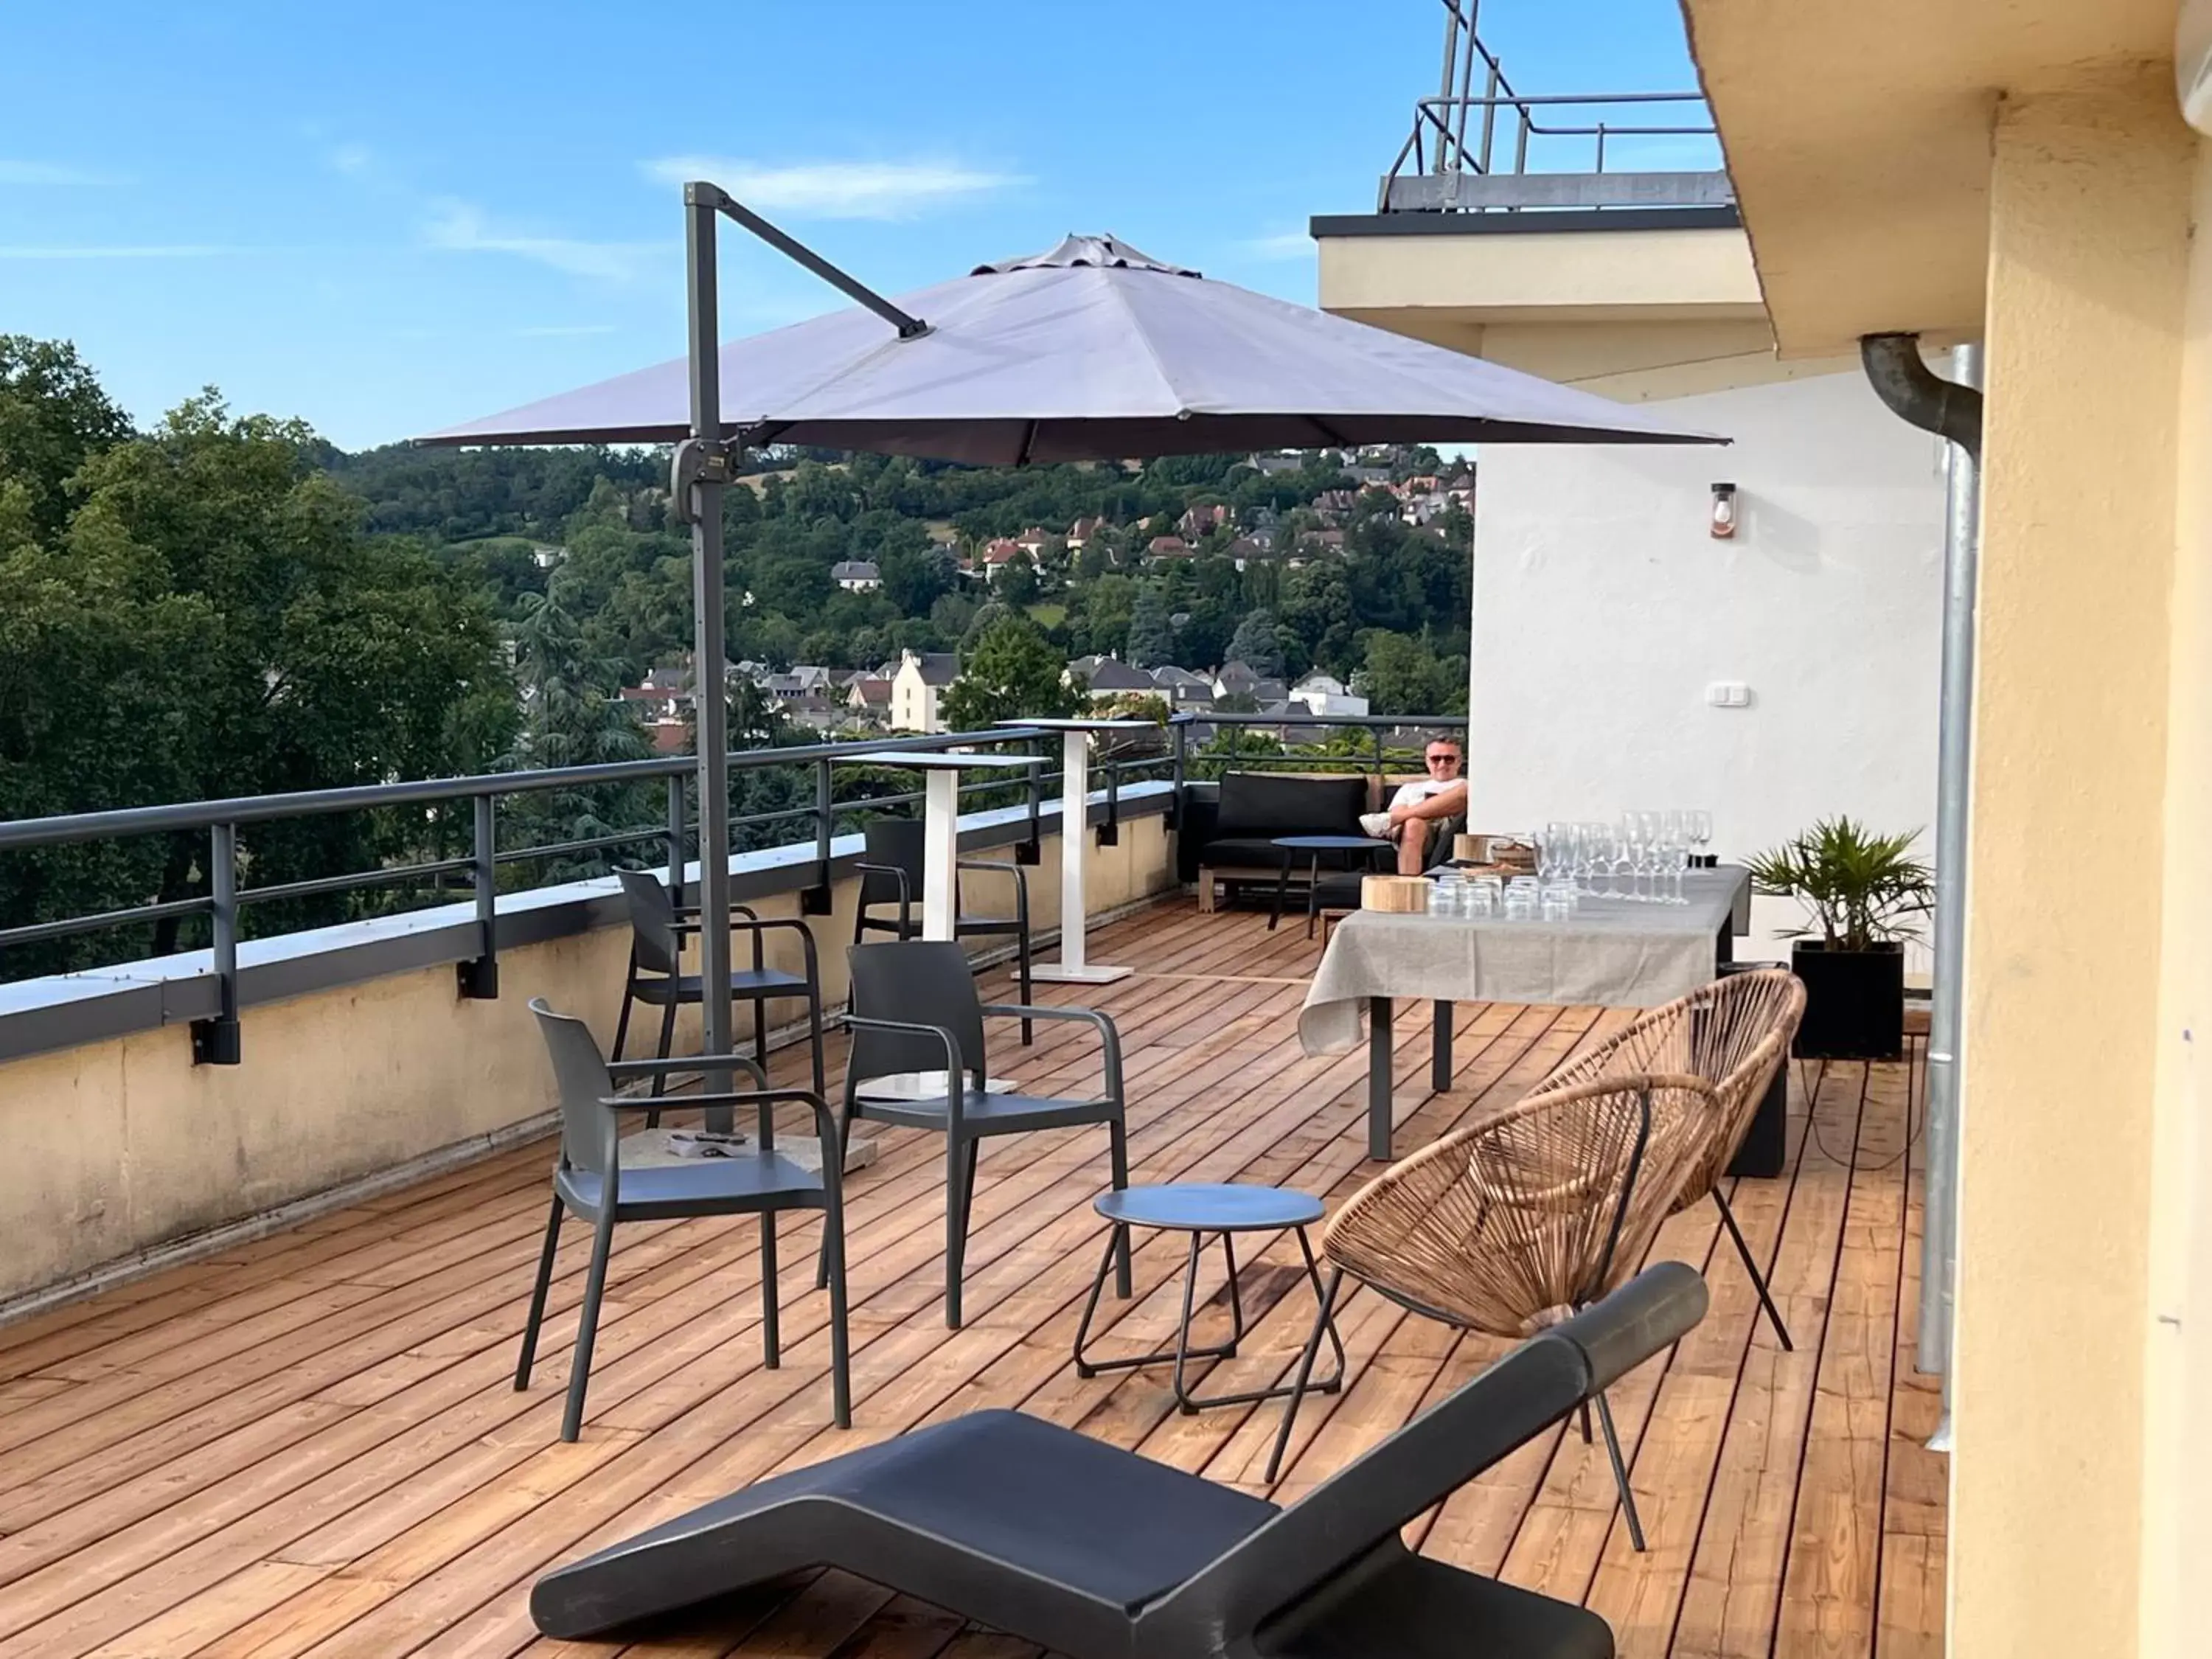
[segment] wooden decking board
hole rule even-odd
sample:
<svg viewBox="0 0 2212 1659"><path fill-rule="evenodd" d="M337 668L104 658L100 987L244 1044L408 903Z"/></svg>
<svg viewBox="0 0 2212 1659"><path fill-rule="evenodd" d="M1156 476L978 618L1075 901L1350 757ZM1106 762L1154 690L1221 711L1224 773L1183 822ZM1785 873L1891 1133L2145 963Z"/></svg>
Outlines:
<svg viewBox="0 0 2212 1659"><path fill-rule="evenodd" d="M543 1142L318 1218L307 1225L0 1329L0 1648L12 1655L729 1655L739 1659L1045 1659L1036 1649L834 1573L775 1586L615 1645L536 1638L523 1600L537 1571L753 1478L984 1405L1014 1406L1255 1492L1279 1418L1274 1404L1181 1416L1153 1371L1075 1379L1067 1354L1103 1234L1087 1202L1104 1181L1101 1133L1019 1137L985 1149L967 1274L968 1329L942 1326L942 1144L886 1129L880 1158L848 1190L858 1419L849 1435L828 1428L822 1299L811 1291L815 1227L781 1228L785 1368L760 1369L757 1228L750 1222L626 1227L609 1287L584 1443L554 1441L585 1255L580 1229L567 1230L533 1389L516 1395L507 1380L545 1204ZM1428 1552L1588 1600L1617 1626L1625 1653L1940 1653L1944 1460L1924 1450L1941 1390L1911 1370L1919 1210L1907 1147L1918 1101L1915 1067L1807 1067L1793 1106L1791 1174L1738 1187L1738 1218L1773 1272L1802 1353L1778 1351L1708 1205L1670 1220L1656 1249L1706 1267L1714 1310L1674 1354L1622 1381L1613 1397L1654 1551L1628 1551L1601 1451L1555 1431L1408 1530ZM1140 969L1114 987L1039 987L1044 1000L1106 1007L1124 1032L1134 1177L1279 1181L1343 1200L1364 1179L1364 1053L1309 1060L1297 1053L1294 1014L1319 949L1302 924L1169 903L1099 932L1097 956ZM1288 1501L1503 1351L1356 1292L1341 1304L1352 1387L1306 1402L1278 1498ZM1399 1145L1408 1149L1511 1097L1626 1015L1477 1005L1456 1010L1454 1088L1428 1096L1428 1010L1401 1008L1394 1054ZM1285 1236L1239 1240L1249 1329L1237 1357L1198 1372L1201 1387L1252 1388L1285 1374L1310 1329L1312 1297ZM1139 1234L1135 1298L1101 1304L1101 1343L1159 1343L1179 1311L1183 1240ZM993 1068L1039 1086L1082 1087L1097 1063L1083 1028L1048 1023L1025 1050L994 1020ZM1206 1329L1226 1328L1217 1249L1202 1269ZM1814 1520L1848 1510L1846 1552ZM776 1074L797 1077L804 1052L783 1050Z"/></svg>

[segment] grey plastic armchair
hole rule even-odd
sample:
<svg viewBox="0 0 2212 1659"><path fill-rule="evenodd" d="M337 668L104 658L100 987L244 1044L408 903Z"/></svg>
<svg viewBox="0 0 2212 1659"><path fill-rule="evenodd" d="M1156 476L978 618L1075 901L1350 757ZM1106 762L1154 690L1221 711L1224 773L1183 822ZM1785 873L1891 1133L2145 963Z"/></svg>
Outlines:
<svg viewBox="0 0 2212 1659"><path fill-rule="evenodd" d="M818 1210L823 1213L822 1279L830 1296L834 1420L840 1428L850 1425L850 1394L842 1219L841 1140L833 1112L818 1092L765 1087L765 1074L752 1059L736 1054L609 1063L582 1020L555 1012L540 999L532 1000L556 1075L562 1122L561 1146L553 1176L552 1203L514 1378L517 1391L528 1387L563 1218L571 1212L594 1230L561 1437L574 1442L580 1431L597 1324L615 1227L623 1221L759 1214L764 1363L772 1370L780 1363L775 1216L783 1210ZM619 1114L658 1104L757 1107L755 1147L734 1155L668 1166L622 1168ZM708 1069L745 1073L763 1087L738 1091L630 1097L616 1092L620 1080ZM803 1102L812 1109L823 1162L818 1173L776 1152L772 1109L784 1102Z"/></svg>
<svg viewBox="0 0 2212 1659"><path fill-rule="evenodd" d="M854 945L849 949L854 1011L840 1133L848 1136L853 1121L862 1118L940 1133L947 1138L946 1319L955 1329L962 1323L961 1285L980 1142L989 1137L1082 1125L1102 1124L1109 1131L1110 1183L1116 1190L1128 1186L1121 1053L1117 1030L1108 1016L1083 1008L981 1004L963 951L952 941L913 941ZM1096 1096L1065 1099L988 1091L983 1020L987 1017L1082 1022L1096 1030L1101 1042L1103 1081ZM946 1079L945 1090L917 1099L868 1097L863 1091L870 1080L908 1073L939 1072ZM1117 1256L1117 1293L1130 1295L1127 1243Z"/></svg>

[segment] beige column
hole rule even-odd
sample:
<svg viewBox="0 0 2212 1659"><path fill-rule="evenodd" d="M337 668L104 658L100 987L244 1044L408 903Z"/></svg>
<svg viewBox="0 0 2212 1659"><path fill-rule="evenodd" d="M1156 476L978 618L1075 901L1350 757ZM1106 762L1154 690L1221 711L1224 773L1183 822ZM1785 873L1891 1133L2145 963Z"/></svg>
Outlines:
<svg viewBox="0 0 2212 1659"><path fill-rule="evenodd" d="M2178 408L2193 141L2178 118L2170 73L2146 73L2094 88L2010 96L1996 112L1991 179L1984 532L1967 954L1951 1555L1952 1648L1956 1659L2136 1652L2143 1531L2145 1377L2157 1034L2163 912L2170 605L2174 579Z"/></svg>
<svg viewBox="0 0 2212 1659"><path fill-rule="evenodd" d="M2191 252L2178 423L2178 529L2172 605L2161 985L2157 1024L2151 1251L2143 1446L2146 1479L2142 1654L2172 1659L2204 1651L2200 1583L2212 1548L2212 1086L2204 1076L2212 1024L2212 143L2199 142L2192 219L2199 229Z"/></svg>

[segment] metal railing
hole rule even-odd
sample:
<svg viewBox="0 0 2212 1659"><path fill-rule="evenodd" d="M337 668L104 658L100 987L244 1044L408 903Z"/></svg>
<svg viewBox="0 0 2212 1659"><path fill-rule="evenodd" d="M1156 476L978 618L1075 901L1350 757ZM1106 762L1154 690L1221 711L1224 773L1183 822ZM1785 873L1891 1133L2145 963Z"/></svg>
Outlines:
<svg viewBox="0 0 2212 1659"><path fill-rule="evenodd" d="M0 928L0 971L9 952L35 944L175 920L205 921L218 1012L192 1024L193 1056L204 1064L240 1062L238 950L250 907L409 885L425 890L424 907L474 898L478 954L456 964L461 995L482 1000L498 996L497 898L533 884L501 886L501 871L553 860L630 852L610 862L665 861L672 884L682 885L688 859L696 855L696 758L683 755L603 765L501 773L122 809L0 823L0 854L160 836L204 836L191 895ZM804 913L828 914L834 839L863 814L902 811L923 799L919 789L840 794L839 781L880 782L849 764L859 756L1036 744L1044 762L1016 783L983 780L959 785L962 800L1028 808L1028 836L1016 856L1035 864L1040 850L1042 800L1061 777L1057 735L1025 727L743 750L729 757L733 778L773 769L809 769L812 797L802 804L732 816L732 834L805 823L805 829L768 846L813 848L812 884L801 891ZM1171 822L1188 781L1228 769L1285 765L1380 773L1404 758L1389 742L1399 729L1465 729L1465 718L1212 714L1174 716L1155 744L1106 747L1091 763L1106 794L1101 840L1115 839L1123 789L1147 779L1172 782ZM464 802L469 806L465 855L407 859L302 879L252 884L252 829L332 815L403 808L424 812L423 832L434 841L434 809ZM665 786L665 810L660 820L550 842L501 848L501 802L553 792L653 783ZM1206 728L1280 732L1307 728L1360 730L1368 740L1350 750L1270 753L1256 744L1191 742Z"/></svg>
<svg viewBox="0 0 2212 1659"><path fill-rule="evenodd" d="M1533 94L1515 88L1498 58L1476 34L1479 0L1443 0L1446 12L1443 76L1438 94L1417 100L1411 130L1380 185L1378 210L1518 210L1528 206L1721 205L1734 201L1725 173L1714 168L1685 172L1607 173L1608 146L1646 139L1717 138L1717 129L1704 95L1696 92ZM1587 168L1530 173L1532 142L1549 139L1590 140ZM1656 105L1697 111L1695 120L1658 121L1639 118L1639 112ZM1501 165L1501 140L1510 143L1510 165Z"/></svg>

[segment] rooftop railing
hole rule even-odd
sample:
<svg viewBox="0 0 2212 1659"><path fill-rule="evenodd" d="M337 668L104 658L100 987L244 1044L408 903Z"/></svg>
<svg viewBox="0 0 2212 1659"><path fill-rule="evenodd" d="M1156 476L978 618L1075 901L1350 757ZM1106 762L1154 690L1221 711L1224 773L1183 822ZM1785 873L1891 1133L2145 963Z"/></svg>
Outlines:
<svg viewBox="0 0 2212 1659"><path fill-rule="evenodd" d="M1416 100L1412 128L1380 185L1378 211L1497 211L1569 208L1729 206L1734 203L1733 185L1717 165L1717 129L1701 93L1652 91L1601 94L1528 94L1514 87L1499 61L1476 33L1478 0L1443 0L1447 16L1440 91ZM1651 167L1651 141L1710 152L1714 164L1689 169ZM1554 140L1569 141L1573 153L1563 158Z"/></svg>
<svg viewBox="0 0 2212 1659"><path fill-rule="evenodd" d="M185 927L210 951L214 1012L191 1021L195 1060L230 1065L239 1062L239 944L313 925L474 900L477 954L455 964L462 996L483 1000L498 996L498 900L539 884L514 877L534 866L586 863L585 873L665 862L676 885L696 854L696 758L682 755L618 763L410 781L131 808L0 823L0 859L67 847L123 845L159 836L190 851L183 894L101 911L56 915L0 929L0 984L54 970L31 949L91 935L125 936L109 961L144 954L149 924L176 949ZM804 914L829 913L835 839L869 813L899 813L922 800L920 791L891 786L888 767L853 764L861 754L1035 745L1043 762L1018 784L981 781L959 786L963 805L1027 809L1028 828L1016 856L1030 864L1039 858L1043 802L1060 781L1058 735L1025 727L748 749L730 756L733 784L769 771L808 773L812 785L805 801L732 815L732 843L811 853L793 874ZM1124 790L1143 781L1168 781L1171 816L1188 780L1214 777L1231 767L1293 766L1380 774L1407 758L1390 740L1396 731L1465 730L1465 718L1206 713L1174 717L1155 741L1105 747L1092 765L1104 783L1104 836L1112 838ZM254 834L329 816L366 812L404 814L415 851L360 868L255 884ZM586 836L501 845L514 803L558 793L629 791L659 784L664 811L652 822L625 822ZM249 922L255 907L329 901L314 918L257 931ZM1268 750L1269 736L1311 730L1351 734L1347 741L1285 753ZM393 895L381 908L364 912L353 902L371 891Z"/></svg>

